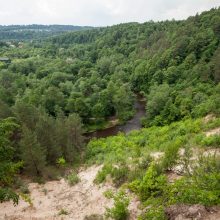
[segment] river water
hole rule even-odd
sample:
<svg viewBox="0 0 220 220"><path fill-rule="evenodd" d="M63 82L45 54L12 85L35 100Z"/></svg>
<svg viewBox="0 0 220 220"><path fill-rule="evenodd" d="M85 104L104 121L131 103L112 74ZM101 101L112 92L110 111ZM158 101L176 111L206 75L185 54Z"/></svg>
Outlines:
<svg viewBox="0 0 220 220"><path fill-rule="evenodd" d="M116 125L116 126L101 130L100 130L86 134L86 136L88 139L97 138L103 138L105 137L117 135L120 132L122 132L126 134L133 130L138 130L142 127L141 124L141 118L145 116L145 105L146 103L142 96L138 95L137 96L134 104L135 110L135 114L132 119L131 119L124 124L122 125Z"/></svg>

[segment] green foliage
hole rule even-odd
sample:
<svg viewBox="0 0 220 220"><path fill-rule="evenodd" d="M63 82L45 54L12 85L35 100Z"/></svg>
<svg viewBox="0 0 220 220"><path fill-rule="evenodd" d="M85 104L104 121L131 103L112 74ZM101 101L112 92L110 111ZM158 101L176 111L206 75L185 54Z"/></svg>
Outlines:
<svg viewBox="0 0 220 220"><path fill-rule="evenodd" d="M138 217L138 220L167 220L167 217L165 213L164 208L163 206L155 206L151 207L146 211L147 212Z"/></svg>
<svg viewBox="0 0 220 220"><path fill-rule="evenodd" d="M142 91L146 94L148 102L146 107L147 115L144 125L148 126L155 125L164 125L188 117L202 117L209 113L219 113L220 109L219 100L219 36L218 25L220 8L216 8L184 21L147 22L143 24L135 23L120 24L110 27L70 33L35 42L36 41L20 44L13 42L14 47L9 47L8 43L2 43L0 51L1 57L9 57L13 62L0 67L0 100L11 108L19 99L43 109L52 116L56 116L59 108L66 115L77 113L82 119L83 123L87 126L92 124L92 118L95 125L98 120L107 122L110 116L116 116L122 121L128 120L133 114L133 93ZM13 27L0 27L0 31L3 38L9 38L16 35L20 40L24 34L26 39L32 37L50 35L55 32L56 34L75 29L88 29L80 27L52 26L47 27L50 31L45 32L45 27L40 25L42 32L37 32L39 25L23 27L18 33L19 26ZM31 32L25 32L31 28ZM11 32L14 28L16 32Z"/></svg>
<svg viewBox="0 0 220 220"><path fill-rule="evenodd" d="M62 157L61 157L57 159L57 164L60 166L65 166L66 164L66 160Z"/></svg>
<svg viewBox="0 0 220 220"><path fill-rule="evenodd" d="M204 204L215 204L219 202L216 197L218 190L216 183L218 176L210 167L201 166L201 178L196 172L174 183L174 192L168 199L167 195L171 192L164 174L166 170L171 170L179 161L178 153L180 148L192 147L195 143L204 147L208 146L219 147L219 139L217 135L207 137L202 134L210 129L219 126L219 121L213 120L204 125L203 120L197 119L211 113L218 117L220 113L220 107L219 58L220 54L219 39L219 25L220 9L216 8L182 21L147 22L143 24L135 23L121 24L106 28L99 28L81 32L69 33L44 40L21 43L13 42L14 46L10 47L7 43L0 43L0 56L9 58L11 62L0 66L0 180L0 201L11 199L17 202L17 196L11 190L15 175L24 163L23 172L33 175L38 178L56 176L49 168L70 163L76 163L82 159L84 146L83 128L96 128L108 124L109 118L113 116L123 122L131 118L134 112L134 93L143 93L147 99L146 109L147 113L142 122L146 128L139 131L134 131L127 135L122 134L104 139L93 140L88 144L85 154L86 163L106 164L98 174L95 181L101 184L109 174L117 187L127 181L132 181L128 186L144 200L157 203L156 207L161 207L163 201L172 203L172 199L176 197L176 202L200 202ZM15 31L11 36L11 27L0 27L0 32L4 32L2 38L14 37L19 40L23 38L27 39L34 34ZM118 202L116 208L112 210L112 215L125 216L127 203ZM146 155L159 151L165 154L161 162L153 162ZM147 216L162 216L162 212L153 210ZM60 33L72 27L56 26ZM72 174L70 178L73 183L78 182L76 175ZM52 31L47 34L43 31L36 36L44 36L55 32L48 27ZM34 28L39 28L33 25L23 29ZM14 119L8 118L12 116L16 117L16 124ZM182 201L178 196L178 191L182 196ZM20 27L13 27L16 31ZM185 159L185 164L190 162Z"/></svg>
<svg viewBox="0 0 220 220"><path fill-rule="evenodd" d="M128 167L122 164L120 165L116 165L114 166L110 164L105 164L101 170L98 173L94 181L97 184L103 183L106 179L107 176L111 177L116 187L120 186L121 185L128 179L128 175L129 171Z"/></svg>
<svg viewBox="0 0 220 220"><path fill-rule="evenodd" d="M69 214L68 211L62 208L59 212L58 215L68 215Z"/></svg>
<svg viewBox="0 0 220 220"><path fill-rule="evenodd" d="M113 183L117 186L119 186L127 180L127 176L129 171L128 167L124 166L120 166L122 167L114 167L112 171L111 175L113 179Z"/></svg>
<svg viewBox="0 0 220 220"><path fill-rule="evenodd" d="M18 204L18 196L14 191L10 189L14 181L15 176L19 169L22 167L23 163L21 162L17 162L17 163L12 161L14 157L15 153L15 149L13 146L11 138L19 126L18 125L13 118L9 118L0 121L0 202L6 201L9 200L13 200L14 204Z"/></svg>
<svg viewBox="0 0 220 220"><path fill-rule="evenodd" d="M30 192L27 185L25 184L23 184L20 188L21 193L24 194L29 194Z"/></svg>
<svg viewBox="0 0 220 220"><path fill-rule="evenodd" d="M0 202L2 202L12 200L15 206L16 205L17 205L19 200L19 196L12 190L7 188L0 188Z"/></svg>
<svg viewBox="0 0 220 220"><path fill-rule="evenodd" d="M44 172L46 164L46 157L44 148L41 147L37 141L37 139L36 134L27 128L24 127L23 130L24 137L23 138L21 141L22 153L21 158L23 159L24 163L24 167L30 175L37 176L42 176Z"/></svg>
<svg viewBox="0 0 220 220"><path fill-rule="evenodd" d="M80 178L78 176L76 172L73 172L66 177L66 178L69 184L69 185L73 186L79 182L80 182Z"/></svg>
<svg viewBox="0 0 220 220"><path fill-rule="evenodd" d="M163 169L167 170L171 170L176 164L179 158L179 150L182 145L183 145L183 143L181 139L176 139L176 141L172 143L172 145L168 147L165 151L165 153L163 159L161 163Z"/></svg>
<svg viewBox="0 0 220 220"><path fill-rule="evenodd" d="M201 139L201 144L202 146L215 147L220 147L220 136L216 134L217 135L212 135L208 137L203 136L202 141Z"/></svg>
<svg viewBox="0 0 220 220"><path fill-rule="evenodd" d="M105 164L102 168L97 174L95 180L94 178L94 183L99 184L103 183L106 179L107 175L110 175L112 171L113 167L113 166L109 164Z"/></svg>
<svg viewBox="0 0 220 220"><path fill-rule="evenodd" d="M210 155L208 156L204 156L200 157L198 162L193 168L193 175L185 177L177 181L171 186L169 198L171 203L182 203L195 204L199 203L208 206L216 205L220 203L219 194L220 192L220 188L219 184L220 180L220 175L219 170L220 172L219 156L214 156Z"/></svg>
<svg viewBox="0 0 220 220"><path fill-rule="evenodd" d="M116 195L114 195L113 194L114 204L113 208L107 208L106 211L106 216L116 220L124 220L128 219L129 213L128 211L129 199L125 194L123 191L119 191Z"/></svg>
<svg viewBox="0 0 220 220"><path fill-rule="evenodd" d="M121 164L128 164L135 158L141 158L140 162L136 162L143 170L145 165L146 168L151 160L152 159L148 156L150 151L165 151L166 156L163 159L163 163L164 169L171 169L173 165L177 162L178 158L177 154L180 147L187 145L189 143L194 141L195 135L201 133L202 127L202 119L195 120L189 119L187 120L173 123L168 126L147 128L132 132L127 135L120 134L116 136L103 139L92 140L88 143L86 151L86 157L87 163L92 163ZM146 165L139 163L144 163L144 160L146 160ZM125 159L130 157L130 160Z"/></svg>
<svg viewBox="0 0 220 220"><path fill-rule="evenodd" d="M142 200L146 200L151 197L157 197L162 195L167 184L167 180L165 175L159 175L156 168L154 164L152 164L148 169L142 180L142 182L141 180L137 189L139 195Z"/></svg>

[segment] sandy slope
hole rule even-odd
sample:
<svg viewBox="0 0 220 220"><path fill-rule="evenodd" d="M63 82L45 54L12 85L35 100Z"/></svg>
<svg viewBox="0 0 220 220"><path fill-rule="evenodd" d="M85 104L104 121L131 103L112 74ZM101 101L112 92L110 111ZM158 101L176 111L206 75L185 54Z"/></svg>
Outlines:
<svg viewBox="0 0 220 220"><path fill-rule="evenodd" d="M63 179L59 181L52 181L45 184L41 185L34 183L29 184L29 189L31 193L31 198L33 202L33 207L30 207L30 205L22 200L21 199L18 206L14 207L11 202L7 202L0 205L0 219L12 219L27 220L31 219L35 220L66 219L74 219L78 220L83 219L86 215L97 214L104 214L106 206L111 206L113 202L103 197L103 192L112 187L110 186L105 186L100 188L92 183L98 171L102 167L94 167L94 166L80 172L79 175L81 182L72 187L69 186L67 182ZM58 214L61 209L65 209L69 214L60 216Z"/></svg>

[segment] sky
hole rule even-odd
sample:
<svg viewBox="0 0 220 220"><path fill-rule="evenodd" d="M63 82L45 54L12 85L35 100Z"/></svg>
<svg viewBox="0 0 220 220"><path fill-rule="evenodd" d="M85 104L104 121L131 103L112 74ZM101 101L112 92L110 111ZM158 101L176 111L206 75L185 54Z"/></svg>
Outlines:
<svg viewBox="0 0 220 220"><path fill-rule="evenodd" d="M209 9L220 6L220 0L0 0L0 25L19 24L65 24L85 26L104 26L128 22L145 22L151 20L157 21L162 20L173 19L173 18L178 20L183 19Z"/></svg>

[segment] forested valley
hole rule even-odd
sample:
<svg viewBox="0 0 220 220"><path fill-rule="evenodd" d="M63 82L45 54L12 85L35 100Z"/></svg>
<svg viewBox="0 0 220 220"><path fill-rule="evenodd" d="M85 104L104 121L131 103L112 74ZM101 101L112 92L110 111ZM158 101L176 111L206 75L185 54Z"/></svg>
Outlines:
<svg viewBox="0 0 220 220"><path fill-rule="evenodd" d="M50 35L30 40L29 34L11 38L6 36L2 37L0 32L0 196L0 202L12 200L17 205L20 198L30 202L27 188L22 182L23 176L39 183L64 177L73 185L81 181L76 175L81 166L102 165L93 183L104 184L110 177L116 190L104 192L105 196L114 201L114 207L106 209L105 217L120 220L129 218L129 202L134 194L140 202L140 213L136 219L175 219L169 217L171 206L199 204L208 207L220 205L220 160L219 156L220 136L220 7L190 17L186 20L138 23L129 23L97 28L84 27L90 30L79 30L57 36ZM106 138L87 140L85 135L89 132L104 129L110 126L113 118L119 124L124 124L135 115L134 103L138 93L146 99L146 116L140 119L143 128L128 134L120 133L116 136ZM174 173L179 177L170 181L169 173ZM58 215L69 215L63 208ZM105 219L101 215L95 219Z"/></svg>

